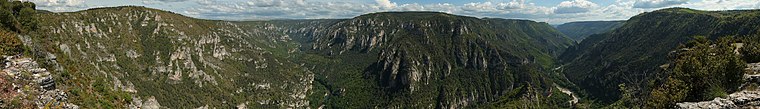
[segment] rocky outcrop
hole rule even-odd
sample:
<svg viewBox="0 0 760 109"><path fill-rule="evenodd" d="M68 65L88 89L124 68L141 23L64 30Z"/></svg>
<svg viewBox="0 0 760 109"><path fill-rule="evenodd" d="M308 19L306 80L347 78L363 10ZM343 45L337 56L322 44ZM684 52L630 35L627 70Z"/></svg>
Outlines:
<svg viewBox="0 0 760 109"><path fill-rule="evenodd" d="M724 109L747 108L760 108L760 91L748 90L744 90L730 94L727 98L716 98L711 101L691 102L676 103L676 107L683 109ZM743 89L750 84L755 84L760 83L760 74L757 74L760 69L760 63L748 63L747 66L746 73L743 77L745 84L743 84L738 88Z"/></svg>
<svg viewBox="0 0 760 109"><path fill-rule="evenodd" d="M567 89L555 84L554 86L561 91L561 92L566 94L572 97L572 99L568 101L571 104L576 105L574 104L578 103L579 99L576 94L575 94L571 91Z"/></svg>
<svg viewBox="0 0 760 109"><path fill-rule="evenodd" d="M162 103L161 107L176 108L194 108L199 106L183 105L188 101L176 100L180 98L188 98L208 100L203 102L195 101L189 104L209 104L209 108L233 107L224 105L226 99L249 95L237 103L256 101L271 101L259 105L299 108L310 106L307 97L311 92L313 73L295 63L291 58L299 52L297 44L288 41L292 40L289 35L283 33L283 27L273 25L268 22L252 22L216 21L196 19L169 12L141 7L126 6L93 9L77 12L40 14L48 23L42 23L36 33L22 39L36 51L50 52L61 57L59 70L76 73L68 81L73 81L76 86L82 89L92 88L90 80L82 80L83 76L92 77L91 80L105 79L112 92L123 91L132 95L153 96L153 101ZM86 109L97 105L90 103L81 103ZM255 84L268 84L266 88L257 88ZM42 78L40 82L44 84L50 83L49 79ZM116 107L129 107L128 104L117 103ZM100 98L90 97L72 97L81 99ZM45 87L69 87L63 86L45 85ZM95 95L111 91L91 93ZM147 101L141 101L140 105L145 105ZM202 93L210 93L215 95L211 96Z"/></svg>
<svg viewBox="0 0 760 109"><path fill-rule="evenodd" d="M13 92L3 92L3 95L11 95L13 99L23 98L30 96L34 96L34 98L26 99L18 99L24 104L33 104L40 108L51 106L59 106L59 108L72 109L78 109L78 106L67 102L68 96L66 92L56 88L55 84L55 80L45 68L41 68L36 62L30 58L27 58L21 55L1 57L0 62L4 62L0 67L0 73L5 73L1 76L8 76L13 79L9 81L11 84ZM11 99L3 99L7 101Z"/></svg>
<svg viewBox="0 0 760 109"><path fill-rule="evenodd" d="M531 73L513 74L526 71L511 71L516 65L535 64L549 65L551 60L535 61L535 59L548 59L572 42L559 33L545 30L552 29L548 24L524 20L485 19L432 12L388 13L370 14L351 19L315 20L253 21L248 22L218 21L195 19L159 10L128 6L92 9L79 12L63 13L47 13L40 16L53 18L40 25L39 33L44 33L45 37L30 35L28 45L40 45L42 49L60 56L63 70L81 72L73 77L92 76L107 80L115 91L126 91L133 95L154 96L154 101L163 103L161 107L176 108L195 108L207 103L210 108L232 106L220 104L236 104L246 102L244 107L275 106L286 108L304 108L322 105L328 107L342 104L320 104L354 99L349 97L366 96L350 94L387 93L374 89L358 89L355 85L367 86L371 82L381 84L383 88L403 93L418 94L420 98L411 98L412 103L394 103L390 107L404 107L435 108L432 106L456 108L494 100L517 84L530 84L538 88L545 83L538 79L516 81L517 76L542 77ZM393 103L408 98L394 97L376 97ZM143 107L153 102L139 101L127 107ZM191 98L209 101L179 101L178 98ZM225 100L247 96L233 103ZM49 85L50 79L43 79L39 82ZM318 84L314 83L316 77L324 81ZM72 84L83 84L87 90L88 82ZM349 65L326 65L322 64L353 64ZM378 81L371 81L373 77L379 77ZM391 92L389 96L402 94ZM317 68L328 66L335 68Z"/></svg>
<svg viewBox="0 0 760 109"><path fill-rule="evenodd" d="M131 102L127 107L130 109L160 109L161 107L161 106L155 98L156 97L151 96L145 101L144 101L139 97L133 97L132 101Z"/></svg>
<svg viewBox="0 0 760 109"><path fill-rule="evenodd" d="M750 63L748 64L747 65L747 69L746 69L748 73L752 74L756 74L760 73L760 63Z"/></svg>
<svg viewBox="0 0 760 109"><path fill-rule="evenodd" d="M748 108L760 108L760 91L741 91L734 93L730 94L727 98L716 98L711 101L693 102L676 103L677 108L682 109L725 109Z"/></svg>
<svg viewBox="0 0 760 109"><path fill-rule="evenodd" d="M435 105L445 108L457 108L464 107L481 102L489 102L497 99L507 90L511 90L514 85L520 85L524 83L536 82L534 86L549 86L542 83L528 79L517 80L523 77L518 76L532 77L538 74L524 73L528 71L515 71L517 66L537 65L547 63L537 63L536 58L551 58L553 48L562 48L562 43L555 43L544 45L521 45L522 41L529 42L535 40L553 41L562 40L551 35L541 34L519 35L537 30L524 29L520 27L543 28L551 28L550 26L530 21L499 19L482 19L439 13L381 13L364 15L353 19L338 22L330 26L328 30L313 35L310 49L320 51L330 56L339 55L356 55L377 56L377 61L368 66L364 71L368 78L372 78L385 92L395 94L417 94L427 96L418 99L422 101L430 101L424 99L437 100ZM408 103L408 106L403 105L398 107L412 107L431 105L422 103ZM536 49L512 49L512 47L529 46L536 47ZM467 88L446 87L453 84ZM513 38L525 38L530 40L509 40ZM432 90L437 90L439 96L432 96L431 92L437 92Z"/></svg>

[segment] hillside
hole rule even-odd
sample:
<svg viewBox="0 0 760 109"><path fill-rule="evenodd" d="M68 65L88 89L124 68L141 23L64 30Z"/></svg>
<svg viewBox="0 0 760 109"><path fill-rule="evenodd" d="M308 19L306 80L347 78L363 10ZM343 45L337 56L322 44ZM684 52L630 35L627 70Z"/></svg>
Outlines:
<svg viewBox="0 0 760 109"><path fill-rule="evenodd" d="M41 67L49 69L57 87L68 95L68 101L83 108L134 107L153 106L171 108L217 107L284 108L341 108L395 107L426 108L500 107L518 106L523 107L571 107L570 98L556 88L555 83L565 87L574 87L558 73L548 73L556 64L557 57L573 42L546 23L523 20L499 19L484 19L433 12L391 12L367 14L350 19L249 21L221 21L197 19L155 9L140 7L127 6L91 9L77 12L53 13L39 13L39 29L19 36L29 50L28 56L39 62Z"/></svg>
<svg viewBox="0 0 760 109"><path fill-rule="evenodd" d="M232 22L203 20L191 18L163 11L139 7L115 7L94 9L77 12L40 14L41 18L48 18L41 21L39 30L24 36L24 40L31 40L27 44L37 51L53 53L62 71L56 75L60 77L61 88L72 93L71 99L82 107L105 107L133 105L140 106L140 100L155 99L161 106L173 108L193 108L208 105L214 107L233 107L238 105L308 107L308 101L305 97L311 88L313 73L309 70L292 61L287 55L296 44L287 42L287 34L266 31L266 25L258 26L240 25ZM104 99L116 93L128 92L126 98ZM92 86L108 86L100 90L92 90Z"/></svg>
<svg viewBox="0 0 760 109"><path fill-rule="evenodd" d="M566 23L556 26L557 30L558 30L569 37L570 38L577 42L580 42L589 36L594 34L598 34L607 32L615 29L621 26L626 22L624 21L582 21L578 22L572 22Z"/></svg>
<svg viewBox="0 0 760 109"><path fill-rule="evenodd" d="M723 37L735 36L739 38L760 34L756 25L760 22L760 11L754 10L724 11L702 11L683 8L669 8L640 14L631 18L621 27L615 30L601 34L590 36L579 44L568 49L559 59L564 63L563 70L568 79L577 84L594 98L606 102L616 101L621 96L618 85L625 84L646 91L648 83L659 75L663 75L661 66L667 63L669 53L688 41L693 40L695 36L704 36L708 39L713 40Z"/></svg>
<svg viewBox="0 0 760 109"><path fill-rule="evenodd" d="M307 63L313 63L325 73L317 73L317 80L330 91L343 89L347 91L344 95L358 94L377 95L373 100L362 101L365 98L350 98L344 99L340 96L328 96L328 106L345 107L334 103L352 101L361 107L376 105L384 106L429 108L440 107L461 107L498 100L512 91L521 93L509 95L517 98L531 94L544 93L551 88L550 84L557 80L548 79L549 75L542 73L544 68L553 66L554 56L571 43L568 39L545 23L521 20L493 19L483 19L433 12L391 12L367 14L348 20L339 21L323 30L316 29L312 31L290 30L291 36L305 35L306 39L303 40L307 55L311 56ZM367 81L377 89L366 92L349 92L353 90L367 90L367 84L358 84L350 81ZM328 62L312 59L316 57L337 60L337 62ZM541 102L543 98L534 98L524 102ZM544 106L536 104L534 106Z"/></svg>

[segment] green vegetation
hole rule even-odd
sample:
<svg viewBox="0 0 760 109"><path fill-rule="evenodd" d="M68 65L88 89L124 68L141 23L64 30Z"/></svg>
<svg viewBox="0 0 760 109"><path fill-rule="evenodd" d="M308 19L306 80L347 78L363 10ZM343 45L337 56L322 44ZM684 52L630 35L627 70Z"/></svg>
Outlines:
<svg viewBox="0 0 760 109"><path fill-rule="evenodd" d="M734 39L727 37L721 38L715 41L710 41L703 37L697 37L697 38L679 47L679 51L672 56L674 58L664 72L666 76L661 79L651 86L650 96L646 102L646 107L651 108L667 108L673 106L676 102L693 101L701 101L710 100L716 97L724 97L729 93L736 91L739 86L743 83L742 78L746 64L735 52Z"/></svg>
<svg viewBox="0 0 760 109"><path fill-rule="evenodd" d="M311 103L323 104L327 107L405 107L428 108L440 107L444 108L457 105L462 106L459 102L483 102L469 105L475 107L498 107L521 106L517 101L524 103L532 103L531 107L543 107L547 104L561 103L568 108L567 100L538 97L526 97L532 94L545 94L550 93L551 84L555 82L567 82L546 77L561 77L557 75L549 75L541 73L554 66L554 57L563 49L571 44L570 40L547 24L522 20L492 19L483 19L433 12L390 12L367 14L352 19L342 20L288 21L273 21L276 25L288 26L292 28L311 28L306 25L325 25L324 30L294 32L289 35L304 45L303 49L307 49L306 55L298 59L305 60L306 66L314 66L316 80L325 88L317 88L317 92L334 92L325 97L313 96L313 98L328 98L324 100L313 99ZM355 30L346 30L345 27L362 27ZM487 104L492 101L513 102ZM474 99L463 99L473 95L478 97ZM516 91L521 93L506 93L509 91ZM516 60L525 60L525 64ZM555 97L562 97L558 93Z"/></svg>
<svg viewBox="0 0 760 109"><path fill-rule="evenodd" d="M580 42L589 36L595 34L599 34L608 32L620 27L626 22L624 21L583 21L581 22L571 22L562 24L557 26L556 28L561 32L566 35L570 38L577 42Z"/></svg>
<svg viewBox="0 0 760 109"><path fill-rule="evenodd" d="M644 95L648 89L649 81L657 79L656 75L660 75L662 66L668 62L668 54L680 45L694 39L689 36L705 36L705 39L716 40L726 36L742 36L740 38L760 34L756 25L760 23L760 15L757 10L737 11L703 11L681 8L671 8L641 14L633 17L618 29L604 33L590 36L578 45L569 48L559 59L565 64L564 73L570 81L576 84L589 94L592 99L596 99L601 103L607 105L619 100L621 96L618 85L623 83L628 87L641 90L633 92L637 96ZM670 85L666 87L678 88L682 87ZM720 92L718 88L711 92ZM688 84L693 81L683 81Z"/></svg>
<svg viewBox="0 0 760 109"><path fill-rule="evenodd" d="M0 55L12 55L17 54L23 51L22 48L23 48L22 45L21 41L19 40L15 33L9 32L4 30L0 30Z"/></svg>
<svg viewBox="0 0 760 109"><path fill-rule="evenodd" d="M35 16L36 12L35 7L37 6L33 3L28 1L24 2L18 1L12 1L2 0L0 3L0 24L3 30L8 30L22 33L26 33L28 31L33 31L37 26L37 19Z"/></svg>
<svg viewBox="0 0 760 109"><path fill-rule="evenodd" d="M0 55L14 55L23 52L23 47L20 40L16 36L16 34L21 33L25 33L29 31L33 31L37 26L37 17L35 16L36 12L35 8L35 4L31 2L10 1L4 0L0 0Z"/></svg>
<svg viewBox="0 0 760 109"><path fill-rule="evenodd" d="M746 62L751 63L755 63L760 62L760 42L757 40L760 40L760 37L752 37L748 38L745 38L743 44L744 44L742 48L738 51L743 55L743 58Z"/></svg>
<svg viewBox="0 0 760 109"><path fill-rule="evenodd" d="M33 5L21 5L32 8L20 8L16 11L0 12L0 17L14 20L2 20L8 32L0 31L1 51L13 53L24 52L15 34L29 35L33 44L29 46L36 55L50 53L58 57L55 63L47 61L42 65L54 72L59 87L70 94L70 102L85 108L122 108L138 98L144 101L153 96L164 108L194 108L205 106L227 108L243 105L253 108L320 108L533 108L635 108L646 106L653 108L665 108L676 102L706 100L735 91L744 61L756 61L758 52L756 40L733 40L722 36L742 36L758 34L756 24L760 23L760 17L735 14L749 12L709 12L678 8L662 10L639 15L625 22L606 22L600 25L588 24L588 29L576 30L578 38L588 36L581 44L573 46L572 40L548 24L535 21L467 17L435 12L391 12L366 14L352 19L248 21L234 22L196 19L164 11L135 6L100 8L76 12L34 14ZM563 93L556 87L566 87L582 98L575 104L570 104L573 96ZM739 50L744 56L734 55L734 42L743 42L745 46ZM687 49L671 55L669 51ZM705 35L697 39L685 36ZM37 56L38 60L43 60L46 56Z"/></svg>
<svg viewBox="0 0 760 109"><path fill-rule="evenodd" d="M554 89L554 83L577 90L558 73L544 73L555 67L556 57L573 42L546 23L523 20L495 19L484 19L431 12L377 13L363 15L352 19L320 20L288 20L235 22L194 19L169 12L141 7L129 6L91 9L77 12L39 14L39 29L30 32L34 49L55 54L63 70L54 74L62 80L61 87L70 93L71 102L85 108L123 107L133 99L140 98L144 101L153 96L162 106L170 108L194 108L205 106L225 108L243 104L255 108L292 107L360 108L385 107L433 108L438 107L501 107L520 106L524 103L531 103L530 107L563 108L571 107L569 96ZM136 92L128 92L123 88L132 84ZM54 65L49 63L48 68L54 69ZM536 96L550 94L551 97Z"/></svg>
<svg viewBox="0 0 760 109"><path fill-rule="evenodd" d="M622 92L620 99L612 104L609 105L603 108L613 109L617 109L630 108L639 109L641 108L642 100L643 98L637 96L637 91L641 91L637 89L633 89L636 87L628 87L624 84L620 84L619 87L621 94Z"/></svg>

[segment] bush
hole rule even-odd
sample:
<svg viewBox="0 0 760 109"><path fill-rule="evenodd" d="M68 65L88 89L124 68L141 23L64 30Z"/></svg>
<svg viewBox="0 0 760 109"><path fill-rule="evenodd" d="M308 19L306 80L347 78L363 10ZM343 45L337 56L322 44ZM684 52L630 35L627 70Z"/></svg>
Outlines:
<svg viewBox="0 0 760 109"><path fill-rule="evenodd" d="M21 30L25 32L27 31L36 30L38 21L36 17L34 15L36 14L36 10L33 8L26 7L24 8L23 8L19 11L18 20L20 20Z"/></svg>
<svg viewBox="0 0 760 109"><path fill-rule="evenodd" d="M746 62L751 63L755 63L760 62L760 42L750 42L752 41L745 43L744 48L743 46L740 50L740 53L744 55L743 58Z"/></svg>
<svg viewBox="0 0 760 109"><path fill-rule="evenodd" d="M17 38L15 33L7 32L9 31L0 30L0 55L14 55L22 52L23 50L21 41Z"/></svg>
<svg viewBox="0 0 760 109"><path fill-rule="evenodd" d="M0 9L0 29L7 30L13 30L16 26L16 19L11 10L4 9Z"/></svg>
<svg viewBox="0 0 760 109"><path fill-rule="evenodd" d="M683 50L676 53L675 59L672 59L670 63L671 68L666 71L667 76L658 84L653 84L651 93L646 103L648 108L667 108L678 102L689 101L699 101L710 100L716 97L721 97L725 96L730 92L736 91L738 86L743 82L742 78L746 65L739 55L734 54L733 38L722 38L715 41L710 41L702 39L698 39L690 42L678 49Z"/></svg>
<svg viewBox="0 0 760 109"><path fill-rule="evenodd" d="M9 30L20 33L25 33L32 30L36 29L37 25L36 10L35 11L36 5L31 2L25 2L15 1L11 2L4 0L0 0L0 28L7 30Z"/></svg>

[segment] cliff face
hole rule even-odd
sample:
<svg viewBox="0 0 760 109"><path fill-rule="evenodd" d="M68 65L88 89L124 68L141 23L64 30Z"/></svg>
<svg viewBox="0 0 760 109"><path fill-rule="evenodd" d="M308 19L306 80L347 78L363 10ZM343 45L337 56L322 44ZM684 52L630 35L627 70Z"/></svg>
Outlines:
<svg viewBox="0 0 760 109"><path fill-rule="evenodd" d="M589 92L592 97L609 102L616 100L620 97L620 93L612 90L619 90L618 84L638 85L642 87L658 75L662 75L660 66L667 62L667 54L696 36L704 36L712 40L728 36L745 37L759 34L757 27L751 25L760 23L757 16L759 11L754 10L738 11L702 11L683 8L669 8L640 14L631 18L621 27L609 32L590 36L579 44L568 49L559 59L565 63L564 72L569 80Z"/></svg>
<svg viewBox="0 0 760 109"><path fill-rule="evenodd" d="M39 16L47 19L40 26L40 30L27 36L33 41L29 45L39 50L52 53L58 56L63 69L61 76L66 82L64 86L72 91L78 91L97 96L109 96L107 91L101 92L86 90L93 84L102 84L115 92L122 91L131 93L132 98L141 98L154 97L163 106L175 108L184 107L199 107L207 104L219 107L227 101L236 105L246 103L287 107L305 107L308 103L305 98L310 88L313 75L310 71L287 59L288 54L294 44L287 42L291 40L284 34L270 31L271 25L242 25L234 22L199 20L157 10L138 7L119 7L113 8L93 9L79 12L43 14ZM97 99L82 95L73 97L84 101ZM108 101L114 104L125 104L131 101L116 102Z"/></svg>
<svg viewBox="0 0 760 109"><path fill-rule="evenodd" d="M540 95L551 93L552 85L560 75L543 73L554 64L555 57L571 44L570 40L547 24L523 20L491 19L481 19L441 13L424 12L378 13L363 15L352 19L255 21L239 22L202 20L190 18L164 11L139 7L113 7L66 13L46 13L38 16L46 19L40 22L40 29L25 36L29 47L40 53L48 53L58 58L58 62L50 62L43 65L56 70L54 77L62 80L60 88L69 93L79 93L71 96L73 103L85 107L132 106L157 106L174 108L217 107L288 107L293 108L344 107L348 108L385 107L409 107L426 108L443 107L456 108L488 103L507 98L539 103L546 101ZM101 104L88 102L101 99ZM90 90L97 86L104 90ZM98 98L118 95L110 99ZM149 98L144 102L139 98ZM62 67L50 67L56 64Z"/></svg>
<svg viewBox="0 0 760 109"><path fill-rule="evenodd" d="M383 91L384 95L395 99L385 100L393 106L435 107L452 107L465 106L473 102L488 102L496 100L505 93L527 82L543 89L548 89L545 84L537 81L524 81L518 76L536 76L541 77L542 73L521 71L518 67L527 66L535 67L552 65L553 56L557 55L563 49L571 44L569 40L552 28L548 24L521 20L491 19L481 19L447 14L443 13L425 12L392 13L369 14L350 19L335 22L323 31L317 30L306 36L307 48L314 53L330 57L352 58L357 57L375 57L376 61L367 61L359 62L363 67L364 77L370 79ZM396 99L410 99L411 103L392 102Z"/></svg>

